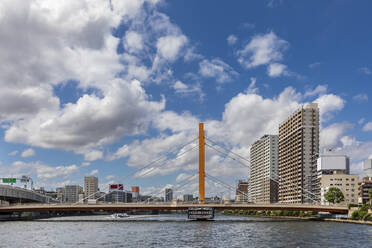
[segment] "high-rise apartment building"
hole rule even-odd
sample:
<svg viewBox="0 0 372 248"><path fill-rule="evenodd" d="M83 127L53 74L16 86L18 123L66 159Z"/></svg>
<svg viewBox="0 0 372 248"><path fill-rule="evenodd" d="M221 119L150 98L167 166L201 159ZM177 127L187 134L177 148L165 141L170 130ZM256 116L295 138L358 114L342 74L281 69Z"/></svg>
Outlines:
<svg viewBox="0 0 372 248"><path fill-rule="evenodd" d="M170 188L166 188L165 191L165 201L167 202L171 202L173 199L173 190Z"/></svg>
<svg viewBox="0 0 372 248"><path fill-rule="evenodd" d="M84 189L85 197L88 199L95 199L97 198L99 189L98 188L98 178L93 176L87 176L85 177L84 178ZM97 197L96 195L97 193Z"/></svg>
<svg viewBox="0 0 372 248"><path fill-rule="evenodd" d="M66 185L64 189L64 202L71 203L75 203L79 201L79 194L82 194L83 192L83 188L79 185Z"/></svg>
<svg viewBox="0 0 372 248"><path fill-rule="evenodd" d="M312 203L319 200L316 196L319 190L317 182L317 172L316 163L319 151L319 111L317 103L311 103L306 106L299 109L279 126L279 201L283 203Z"/></svg>
<svg viewBox="0 0 372 248"><path fill-rule="evenodd" d="M249 188L248 193L250 201L260 203L270 203L278 201L278 135L264 135L251 146L250 153L250 177Z"/></svg>

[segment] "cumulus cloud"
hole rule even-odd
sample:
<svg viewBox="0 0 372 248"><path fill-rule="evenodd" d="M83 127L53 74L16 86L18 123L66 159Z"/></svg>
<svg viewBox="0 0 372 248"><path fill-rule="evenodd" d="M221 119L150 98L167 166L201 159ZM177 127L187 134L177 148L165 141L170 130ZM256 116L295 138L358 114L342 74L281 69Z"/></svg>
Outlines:
<svg viewBox="0 0 372 248"><path fill-rule="evenodd" d="M353 95L353 100L358 101L356 102L361 102L368 101L368 95L364 93L360 93L362 94L358 94L354 96Z"/></svg>
<svg viewBox="0 0 372 248"><path fill-rule="evenodd" d="M372 122L369 122L367 123L363 126L363 131L372 131Z"/></svg>
<svg viewBox="0 0 372 248"><path fill-rule="evenodd" d="M126 82L118 79L111 82L110 88L104 89L104 98L94 95L84 95L75 103L67 103L64 108L53 112L45 110L32 117L14 122L5 132L5 140L9 142L17 142L45 148L56 148L70 150L78 150L109 143L124 135L131 135L144 132L152 115L158 112L164 108L164 102L154 102L148 101L146 94L138 81Z"/></svg>
<svg viewBox="0 0 372 248"><path fill-rule="evenodd" d="M31 148L25 150L21 153L21 157L26 158L26 157L30 157L35 155L35 151Z"/></svg>
<svg viewBox="0 0 372 248"><path fill-rule="evenodd" d="M353 125L347 122L342 122L344 123L335 123L326 127L321 129L320 134L320 144L321 150L325 148L333 148L338 147L342 145L341 139L347 130L352 129Z"/></svg>
<svg viewBox="0 0 372 248"><path fill-rule="evenodd" d="M97 169L93 170L88 174L92 176L94 175L97 175L99 172L99 170Z"/></svg>
<svg viewBox="0 0 372 248"><path fill-rule="evenodd" d="M268 75L271 77L278 77L284 75L288 75L287 68L287 66L279 63L271 63L273 64L269 64L267 71Z"/></svg>
<svg viewBox="0 0 372 248"><path fill-rule="evenodd" d="M284 40L279 38L274 32L270 32L262 35L257 35L253 37L251 41L242 49L237 52L238 58L238 62L243 66L248 69L263 65L268 65L268 72L269 76L275 77L286 74L286 66L282 64L276 62L283 60L283 52L288 48L289 44L288 42Z"/></svg>
<svg viewBox="0 0 372 248"><path fill-rule="evenodd" d="M227 37L227 41L229 45L234 45L237 41L238 40L237 36L236 36L232 34Z"/></svg>
<svg viewBox="0 0 372 248"><path fill-rule="evenodd" d="M41 162L32 162L28 163L21 161L17 161L12 164L10 168L6 168L9 172L5 174L10 173L17 177L23 175L34 175L41 180L46 179L46 180L60 178L68 178L71 174L75 173L79 170L78 166L74 165L64 166L53 166L45 164Z"/></svg>
<svg viewBox="0 0 372 248"><path fill-rule="evenodd" d="M328 85L319 85L317 86L313 89L309 89L305 92L304 97L312 97L314 96L326 94L328 87Z"/></svg>
<svg viewBox="0 0 372 248"><path fill-rule="evenodd" d="M363 67L359 69L359 71L367 75L371 75L372 73L371 69L367 67Z"/></svg>
<svg viewBox="0 0 372 248"><path fill-rule="evenodd" d="M314 102L318 103L318 104L320 111L320 118L321 122L327 121L333 117L333 113L337 111L339 111L343 108L345 104L345 100L343 99L339 96L332 94L325 94L327 95L322 95L315 100Z"/></svg>
<svg viewBox="0 0 372 248"><path fill-rule="evenodd" d="M310 64L309 63L309 68L312 69L318 67L323 63L319 62L315 62Z"/></svg>
<svg viewBox="0 0 372 248"><path fill-rule="evenodd" d="M177 36L173 35L169 35L169 36L162 37L158 39L157 45L158 53L164 58L168 60L173 61L177 58L182 48L186 43L187 42L187 38L183 35Z"/></svg>
<svg viewBox="0 0 372 248"><path fill-rule="evenodd" d="M186 84L179 80L178 80L174 83L173 88L175 90L176 94L184 95L197 94L198 94L201 100L203 99L204 95L204 94L199 83L198 83L191 85Z"/></svg>
<svg viewBox="0 0 372 248"><path fill-rule="evenodd" d="M17 150L15 150L7 154L10 156L14 156L18 154L20 152Z"/></svg>
<svg viewBox="0 0 372 248"><path fill-rule="evenodd" d="M233 79L239 75L233 68L218 58L216 59L209 60L205 59L199 63L199 72L202 76L210 78L215 78L218 83L224 83L232 81Z"/></svg>
<svg viewBox="0 0 372 248"><path fill-rule="evenodd" d="M134 31L127 31L125 35L124 44L124 48L129 52L134 52L141 51L144 47L142 35Z"/></svg>

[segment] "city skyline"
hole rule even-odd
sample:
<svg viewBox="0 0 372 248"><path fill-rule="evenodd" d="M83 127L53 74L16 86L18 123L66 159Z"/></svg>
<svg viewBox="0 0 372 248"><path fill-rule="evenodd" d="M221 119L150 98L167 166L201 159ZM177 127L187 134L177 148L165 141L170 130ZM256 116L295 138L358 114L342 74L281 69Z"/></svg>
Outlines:
<svg viewBox="0 0 372 248"><path fill-rule="evenodd" d="M0 20L7 24L1 26L0 52L10 67L0 70L0 173L4 176L27 175L33 178L37 186L52 188L69 184L83 185L84 176L93 175L100 178L100 188L111 183L123 183L127 186L140 185L145 192L157 187L167 187L163 182L174 184L194 173L197 168L197 153L192 153L145 178L127 182L126 175L155 159L167 151L197 137L197 125L199 121L205 122L206 135L249 159L249 147L264 134L278 134L278 126L298 108L309 102L318 102L320 110L320 153L326 148L335 148L351 157L350 172L362 174L362 162L372 156L372 123L369 94L372 90L372 55L368 53L370 34L364 31L372 20L366 10L372 7L371 2L355 6L360 13L350 24L342 20L351 3L343 3L315 1L311 3L293 3L285 1L259 1L232 3L227 6L211 1L190 1L186 3L165 1L133 1L133 5L121 5L114 1L111 7L104 1L96 1L96 6L85 6L82 1L67 2L45 7L33 1L28 4L20 1L19 7L5 1L0 5L3 10ZM248 176L247 169L208 150L206 164L208 173L231 182ZM224 11L229 15L228 20L220 20ZM24 13L31 13L28 21L23 20ZM307 9L317 10L318 14L308 13ZM289 21L296 16L297 24ZM208 12L208 7L213 4L213 11ZM314 20L310 30L308 20ZM295 11L288 14L288 7ZM358 31L352 28L358 24Z"/></svg>

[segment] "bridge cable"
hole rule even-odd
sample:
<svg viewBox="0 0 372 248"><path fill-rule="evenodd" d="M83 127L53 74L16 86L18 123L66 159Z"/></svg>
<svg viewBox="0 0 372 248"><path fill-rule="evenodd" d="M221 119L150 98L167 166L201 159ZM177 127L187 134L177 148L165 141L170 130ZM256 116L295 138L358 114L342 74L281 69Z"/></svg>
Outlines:
<svg viewBox="0 0 372 248"><path fill-rule="evenodd" d="M236 191L242 194L248 198L248 196L245 192L241 191L226 183L221 180L206 173L207 178L211 179L211 180L216 182L217 183L218 183L226 188L230 189L232 191Z"/></svg>
<svg viewBox="0 0 372 248"><path fill-rule="evenodd" d="M224 155L235 161L244 166L250 169L250 167L235 158L231 156L227 153L221 151L210 145L206 143L207 146ZM233 154L246 161L251 162L247 159L246 159L240 155L231 151L228 150L215 142L210 140L211 139L205 138L209 141L216 145ZM311 192L300 186L297 186L305 192L311 195L316 199L319 199L319 197ZM318 202L312 198L301 192L302 195L311 200L314 202ZM268 178L278 183L279 185L279 182L275 179L269 176ZM278 174L274 174L279 177L278 178L282 179ZM289 187L288 185L287 187Z"/></svg>
<svg viewBox="0 0 372 248"><path fill-rule="evenodd" d="M124 180L129 177L132 176L138 172L154 164L155 164L163 159L168 157L170 155L182 149L188 145L192 143L198 139L196 138L168 152L159 158L138 169L124 177L123 180ZM164 160L170 162L171 161L178 158L188 152L196 148L197 146L194 147L181 154L179 154L174 158L170 160ZM97 191L89 195L82 199L82 201L83 201L90 198L90 197L95 195L101 191ZM108 193L105 193L104 195L98 198L99 199L100 199ZM77 204L81 201L77 202L75 203ZM154 169L156 168L153 168L150 172ZM164 164L160 165L163 166Z"/></svg>
<svg viewBox="0 0 372 248"><path fill-rule="evenodd" d="M191 182L192 182L191 179L192 179L198 174L194 174L187 178L180 181L181 182L185 181L185 183L174 188L173 187L173 191L175 191L185 186ZM152 197L149 198L145 200L140 202L140 203L149 202L150 199L152 199L158 195L165 191L165 188L164 188L160 191L157 190L152 192L148 195L153 195ZM154 195L152 194L156 194Z"/></svg>

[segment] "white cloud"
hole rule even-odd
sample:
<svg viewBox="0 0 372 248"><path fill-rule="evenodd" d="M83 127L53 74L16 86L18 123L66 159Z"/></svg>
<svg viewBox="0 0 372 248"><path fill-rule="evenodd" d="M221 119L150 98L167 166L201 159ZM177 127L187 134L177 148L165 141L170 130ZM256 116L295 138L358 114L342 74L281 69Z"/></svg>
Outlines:
<svg viewBox="0 0 372 248"><path fill-rule="evenodd" d="M164 58L170 61L173 61L177 59L180 52L183 46L187 43L187 39L186 36L182 35L177 36L173 35L167 35L169 36L162 37L158 39L157 45L158 53Z"/></svg>
<svg viewBox="0 0 372 248"><path fill-rule="evenodd" d="M134 31L127 31L125 35L124 43L124 47L127 51L132 52L134 52L141 51L144 47L142 35Z"/></svg>
<svg viewBox="0 0 372 248"><path fill-rule="evenodd" d="M367 75L371 75L372 73L371 69L370 69L367 67L363 67L359 69L360 71L361 72Z"/></svg>
<svg viewBox="0 0 372 248"><path fill-rule="evenodd" d="M68 178L72 174L78 172L79 167L75 165L63 166L52 166L44 164L40 162L32 162L28 163L21 161L17 161L12 164L10 168L6 168L7 172L15 176L28 175L36 175L37 178L41 180L47 180L54 179L62 177L63 178Z"/></svg>
<svg viewBox="0 0 372 248"><path fill-rule="evenodd" d="M365 122L365 118L361 118L358 122L359 125L361 125Z"/></svg>
<svg viewBox="0 0 372 248"><path fill-rule="evenodd" d="M345 133L348 130L353 128L353 125L347 122L342 122L344 123L335 123L331 125L321 129L320 134L320 143L321 151L325 148L333 148L338 147L342 144L341 139L341 138Z"/></svg>
<svg viewBox="0 0 372 248"><path fill-rule="evenodd" d="M284 75L289 75L289 73L287 71L287 66L279 63L271 63L273 64L269 64L267 71L268 75L271 77L278 77Z"/></svg>
<svg viewBox="0 0 372 248"><path fill-rule="evenodd" d="M312 69L318 67L323 63L319 62L315 62L310 64L309 63L309 68Z"/></svg>
<svg viewBox="0 0 372 248"><path fill-rule="evenodd" d="M315 100L314 102L318 103L318 104L320 111L320 118L321 122L324 122L330 120L333 116L333 112L342 110L345 104L345 100L344 100L339 96L332 94L325 94L327 95L322 95Z"/></svg>
<svg viewBox="0 0 372 248"><path fill-rule="evenodd" d="M47 110L41 111L32 117L14 122L5 132L5 140L9 142L18 142L46 148L56 148L76 151L78 153L86 153L80 151L92 147L109 143L125 135L131 135L141 133L145 131L151 117L164 108L164 102L149 102L146 94L138 81L126 82L118 79L110 82L110 88L104 89L102 98L95 95L84 95L75 103L67 103L64 108L53 112ZM93 160L90 156L88 160Z"/></svg>
<svg viewBox="0 0 372 248"><path fill-rule="evenodd" d="M90 166L91 163L87 161L84 161L81 165L82 167L86 167Z"/></svg>
<svg viewBox="0 0 372 248"><path fill-rule="evenodd" d="M309 89L305 92L304 97L312 97L318 95L323 95L327 93L328 85L319 85L317 86L313 89L314 90Z"/></svg>
<svg viewBox="0 0 372 248"><path fill-rule="evenodd" d="M362 94L358 94L354 96L353 95L353 100L358 101L356 102L361 102L368 101L368 95L364 93L360 93Z"/></svg>
<svg viewBox="0 0 372 248"><path fill-rule="evenodd" d="M184 95L197 94L198 94L201 100L203 99L204 95L204 94L202 91L200 84L197 83L193 85L187 85L181 81L179 80L178 80L174 83L173 88L175 90L176 94Z"/></svg>
<svg viewBox="0 0 372 248"><path fill-rule="evenodd" d="M256 79L255 77L251 77L250 80L251 81L247 90L246 89L246 93L253 94L254 94L258 93L259 89L256 86Z"/></svg>
<svg viewBox="0 0 372 248"><path fill-rule="evenodd" d="M199 72L202 76L212 78L216 78L217 83L224 83L232 81L233 79L239 75L233 68L221 60L217 58L218 59L213 59L209 61L209 60L205 59L199 63Z"/></svg>
<svg viewBox="0 0 372 248"><path fill-rule="evenodd" d="M24 150L21 155L21 157L26 158L26 157L30 157L35 155L35 151L31 148Z"/></svg>
<svg viewBox="0 0 372 248"><path fill-rule="evenodd" d="M262 65L267 65L279 61L283 59L283 52L287 49L289 45L287 41L281 39L273 32L262 35L255 35L252 39L243 49L238 51L238 60L244 67L249 68L253 68Z"/></svg>
<svg viewBox="0 0 372 248"><path fill-rule="evenodd" d="M363 126L363 131L372 131L372 122L369 122L367 123Z"/></svg>
<svg viewBox="0 0 372 248"><path fill-rule="evenodd" d="M234 45L237 41L238 40L237 36L236 36L232 34L227 37L227 41L229 45Z"/></svg>
<svg viewBox="0 0 372 248"><path fill-rule="evenodd" d="M10 156L14 156L18 154L20 152L17 150L15 150L7 154Z"/></svg>
<svg viewBox="0 0 372 248"><path fill-rule="evenodd" d="M97 169L93 170L88 174L92 176L94 175L97 175L99 172L99 170Z"/></svg>
<svg viewBox="0 0 372 248"><path fill-rule="evenodd" d="M93 161L98 160L103 158L103 152L101 151L96 150L93 150L83 153L84 155L84 159L88 161Z"/></svg>

